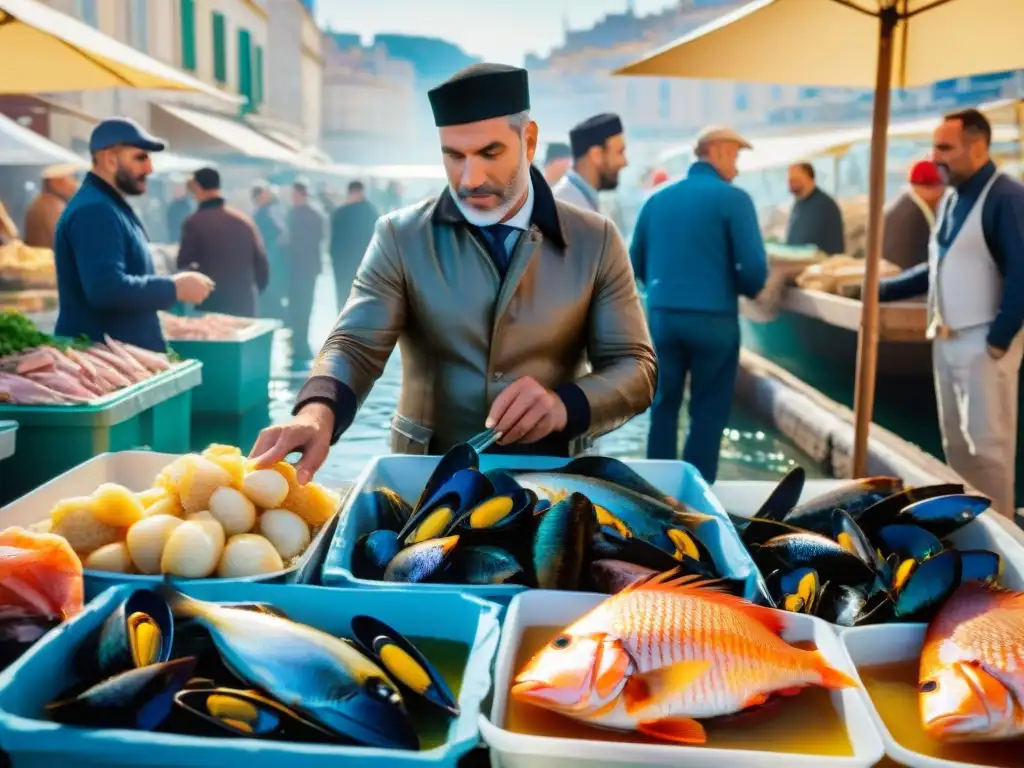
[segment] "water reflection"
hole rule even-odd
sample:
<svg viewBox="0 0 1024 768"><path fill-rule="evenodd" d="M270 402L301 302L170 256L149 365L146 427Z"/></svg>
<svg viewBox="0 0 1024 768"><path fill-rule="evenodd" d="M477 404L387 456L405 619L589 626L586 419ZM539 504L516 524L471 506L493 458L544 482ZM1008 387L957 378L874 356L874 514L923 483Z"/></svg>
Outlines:
<svg viewBox="0 0 1024 768"><path fill-rule="evenodd" d="M400 387L400 357L395 353L358 414L352 426L334 448L318 478L331 485L353 480L372 458L389 452L389 427ZM796 464L802 464L812 476L821 476L820 468L791 444L772 433L750 414L735 411L723 436L719 480L778 478ZM231 419L197 419L193 421L193 443L198 449L212 442L237 444L248 450L263 424L286 422L305 376L290 371L287 332L281 331L275 339L272 364L273 371L268 404ZM597 447L600 453L625 459L644 457L649 414L643 414L612 433L601 438ZM318 282L311 322L310 342L316 349L326 339L336 314L336 304L331 276L325 273Z"/></svg>

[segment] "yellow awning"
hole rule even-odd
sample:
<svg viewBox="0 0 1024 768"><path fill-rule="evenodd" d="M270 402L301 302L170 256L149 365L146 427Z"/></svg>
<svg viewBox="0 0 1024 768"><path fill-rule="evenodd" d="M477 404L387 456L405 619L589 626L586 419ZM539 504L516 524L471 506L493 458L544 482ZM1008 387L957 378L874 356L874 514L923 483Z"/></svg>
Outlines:
<svg viewBox="0 0 1024 768"><path fill-rule="evenodd" d="M297 154L246 125L229 117L221 116L182 107L163 104L153 104L152 116L153 128L156 133L166 138L175 149L201 154L208 153L213 154L236 153L250 158L282 163L306 168L309 164Z"/></svg>
<svg viewBox="0 0 1024 768"><path fill-rule="evenodd" d="M0 68L0 93L36 94L40 93L108 89L121 87L175 90L201 92L232 103L239 103L243 100L210 86L178 69L134 49L74 18L33 0L0 0L0 57L4 65Z"/></svg>

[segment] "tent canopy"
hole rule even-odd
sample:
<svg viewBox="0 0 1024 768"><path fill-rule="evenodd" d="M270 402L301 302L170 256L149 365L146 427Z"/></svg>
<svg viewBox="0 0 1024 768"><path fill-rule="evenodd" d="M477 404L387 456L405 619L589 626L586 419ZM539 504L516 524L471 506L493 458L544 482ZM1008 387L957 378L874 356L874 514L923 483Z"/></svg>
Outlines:
<svg viewBox="0 0 1024 768"><path fill-rule="evenodd" d="M152 117L154 132L168 139L172 146L182 145L197 153L208 152L212 154L232 153L256 160L268 161L308 168L309 162L286 147L239 121L226 117L177 106L155 103Z"/></svg>
<svg viewBox="0 0 1024 768"><path fill-rule="evenodd" d="M8 118L0 113L0 166L16 166L20 165L45 166L60 163L70 163L86 166L82 157Z"/></svg>

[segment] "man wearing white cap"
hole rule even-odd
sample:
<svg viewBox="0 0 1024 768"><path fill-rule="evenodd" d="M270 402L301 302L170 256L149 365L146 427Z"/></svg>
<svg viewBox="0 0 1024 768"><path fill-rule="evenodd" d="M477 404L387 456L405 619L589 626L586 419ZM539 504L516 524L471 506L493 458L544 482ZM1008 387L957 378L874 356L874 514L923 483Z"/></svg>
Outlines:
<svg viewBox="0 0 1024 768"><path fill-rule="evenodd" d="M73 163L48 166L42 173L43 188L30 204L25 217L25 243L30 246L52 249L58 219L78 187L77 173L83 168Z"/></svg>
<svg viewBox="0 0 1024 768"><path fill-rule="evenodd" d="M636 278L646 287L651 332L659 362L658 384L652 408L647 452L648 458L677 460L678 420L687 378L690 384L689 427L682 458L696 467L710 484L716 479L721 437L729 419L739 359L738 295L753 297L762 289L767 278L767 259L753 201L745 191L733 186L739 152L752 146L732 129L708 128L699 135L695 150L696 158L685 179L659 187L645 202L638 217L630 250Z"/></svg>

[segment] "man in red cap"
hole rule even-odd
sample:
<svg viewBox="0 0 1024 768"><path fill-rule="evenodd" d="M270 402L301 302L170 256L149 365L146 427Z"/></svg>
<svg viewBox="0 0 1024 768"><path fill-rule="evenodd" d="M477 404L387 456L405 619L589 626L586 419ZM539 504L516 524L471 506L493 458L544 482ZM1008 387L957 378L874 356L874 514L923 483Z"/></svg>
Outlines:
<svg viewBox="0 0 1024 768"><path fill-rule="evenodd" d="M938 168L931 160L916 162L910 169L907 189L887 207L884 216L883 257L904 270L927 262L929 245L937 208L947 188Z"/></svg>

